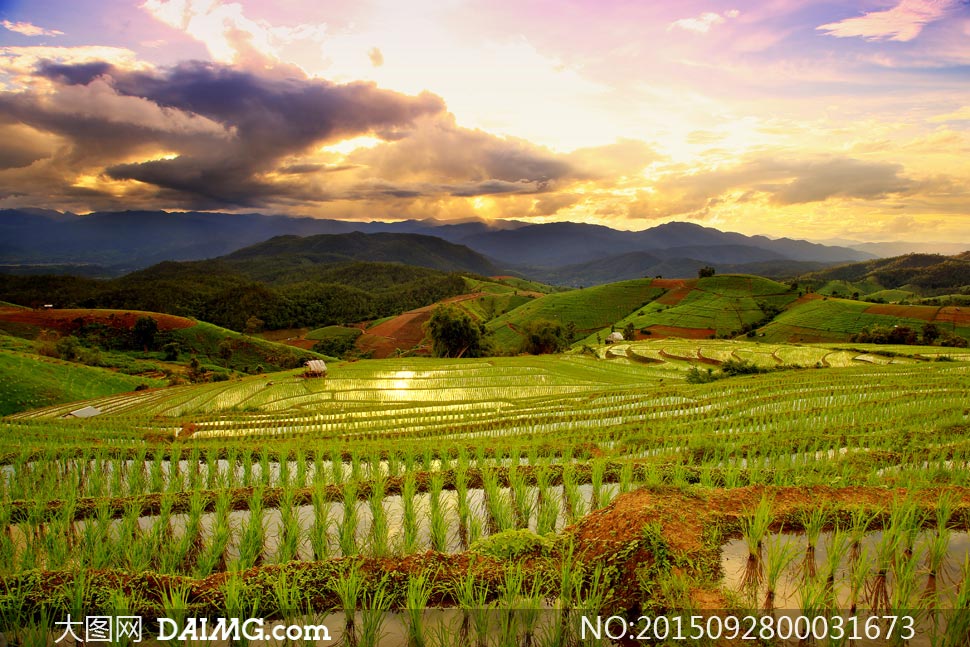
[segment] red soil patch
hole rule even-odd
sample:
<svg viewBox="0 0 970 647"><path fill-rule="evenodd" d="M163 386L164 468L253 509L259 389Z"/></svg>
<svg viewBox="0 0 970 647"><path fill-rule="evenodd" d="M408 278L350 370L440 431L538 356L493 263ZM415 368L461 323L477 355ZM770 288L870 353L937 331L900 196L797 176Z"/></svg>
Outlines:
<svg viewBox="0 0 970 647"><path fill-rule="evenodd" d="M139 318L148 316L156 320L159 330L164 331L188 328L195 325L194 321L181 317L159 313L138 311L77 309L42 309L32 310L10 309L0 309L0 320L36 326L43 329L52 329L61 332L70 332L84 325L99 324L119 329L131 329Z"/></svg>
<svg viewBox="0 0 970 647"><path fill-rule="evenodd" d="M937 314L939 309L931 306L912 306L885 304L878 304L866 308L865 313L870 314L884 315L903 318L919 319L927 321L932 321Z"/></svg>
<svg viewBox="0 0 970 647"><path fill-rule="evenodd" d="M651 325L647 329L651 331L651 335L642 337L645 339L663 339L669 337L673 337L691 339L707 339L716 334L716 330L712 329L701 329L671 326L661 325Z"/></svg>
<svg viewBox="0 0 970 647"><path fill-rule="evenodd" d="M672 289L684 287L688 285L688 279L652 279L650 286L665 289Z"/></svg>
<svg viewBox="0 0 970 647"><path fill-rule="evenodd" d="M935 320L941 322L954 323L958 325L963 325L970 326L970 307L947 306L940 309Z"/></svg>
<svg viewBox="0 0 970 647"><path fill-rule="evenodd" d="M424 325L429 319L434 308L443 303L447 304L470 300L485 296L484 292L478 292L452 297L431 305L415 309L402 314L365 331L357 340L357 347L366 352L370 352L372 357L380 359L389 357L397 350L409 350L421 344L425 337Z"/></svg>
<svg viewBox="0 0 970 647"><path fill-rule="evenodd" d="M819 300L823 298L823 296L816 293L808 293L803 295L797 299L788 306L789 308L805 303L816 300Z"/></svg>
<svg viewBox="0 0 970 647"><path fill-rule="evenodd" d="M655 301L665 305L677 305L694 289L693 285L697 282L693 280L677 279L654 279L650 286L669 290Z"/></svg>

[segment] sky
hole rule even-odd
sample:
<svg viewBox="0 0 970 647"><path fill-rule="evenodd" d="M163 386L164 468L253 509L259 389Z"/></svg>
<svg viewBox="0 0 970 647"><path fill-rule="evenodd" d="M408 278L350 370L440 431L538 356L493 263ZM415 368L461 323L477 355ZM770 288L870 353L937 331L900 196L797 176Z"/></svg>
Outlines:
<svg viewBox="0 0 970 647"><path fill-rule="evenodd" d="M466 219L591 222L635 231L671 221L686 221L730 231L821 240L970 242L970 3L966 0L740 0L734 1L552 0L322 0L0 0L0 208L37 207L84 213L100 210L148 209L256 212L357 220Z"/></svg>

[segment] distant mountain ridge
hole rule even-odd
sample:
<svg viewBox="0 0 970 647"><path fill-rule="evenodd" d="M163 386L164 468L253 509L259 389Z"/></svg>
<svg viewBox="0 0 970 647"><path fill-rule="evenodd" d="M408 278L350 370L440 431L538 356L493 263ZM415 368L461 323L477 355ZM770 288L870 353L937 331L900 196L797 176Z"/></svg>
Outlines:
<svg viewBox="0 0 970 647"><path fill-rule="evenodd" d="M390 233L432 236L482 254L498 270L573 284L622 280L636 264L647 274L690 275L705 264L736 269L755 263L769 263L781 273L796 274L812 268L805 263L826 265L874 259L875 255L845 246L831 246L800 240L745 235L684 222L667 223L641 231L623 231L600 225L568 222L533 224L516 221L483 222L475 220L453 223L430 219L393 222L357 222L296 217L210 212L175 212L151 211L99 212L83 216L35 209L0 210L0 266L36 264L43 267L82 264L104 266L105 274L119 275L164 261L198 260L228 255L279 236L301 237L322 235ZM445 269L439 261L419 262L419 254L436 254L428 247L417 249L404 262ZM638 264L615 260L628 254L640 254ZM388 259L353 256L344 260L382 261ZM584 265L593 264L587 277L578 275ZM328 258L334 261L341 250L330 249ZM626 267L622 272L610 272L609 267Z"/></svg>

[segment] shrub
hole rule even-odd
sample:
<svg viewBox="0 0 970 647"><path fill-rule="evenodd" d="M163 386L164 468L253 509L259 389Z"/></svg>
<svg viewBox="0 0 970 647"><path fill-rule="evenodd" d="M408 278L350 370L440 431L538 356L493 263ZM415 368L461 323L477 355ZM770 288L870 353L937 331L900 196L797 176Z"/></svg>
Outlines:
<svg viewBox="0 0 970 647"><path fill-rule="evenodd" d="M544 319L537 319L528 322L525 327L522 348L522 352L534 354L557 353L568 347L568 341L567 334L562 325L557 322Z"/></svg>
<svg viewBox="0 0 970 647"><path fill-rule="evenodd" d="M762 368L746 360L740 360L730 359L722 363L720 369L723 374L729 376L751 374L766 373L767 369Z"/></svg>
<svg viewBox="0 0 970 647"><path fill-rule="evenodd" d="M499 532L478 540L470 546L470 551L474 553L491 556L505 560L518 559L525 556L548 553L553 546L555 540L541 536L528 529L514 529Z"/></svg>

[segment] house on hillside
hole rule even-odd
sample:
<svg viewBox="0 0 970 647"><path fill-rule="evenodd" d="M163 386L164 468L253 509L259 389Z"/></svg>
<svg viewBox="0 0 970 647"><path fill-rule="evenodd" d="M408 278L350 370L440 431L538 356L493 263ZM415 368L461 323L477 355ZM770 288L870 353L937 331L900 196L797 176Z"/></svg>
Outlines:
<svg viewBox="0 0 970 647"><path fill-rule="evenodd" d="M304 377L310 378L317 377L326 377L327 373L327 368L325 362L322 360L308 360L305 364L305 368Z"/></svg>
<svg viewBox="0 0 970 647"><path fill-rule="evenodd" d="M611 343L620 342L624 341L624 337L622 333L618 331L614 331L609 334L606 339L606 343L610 344Z"/></svg>

